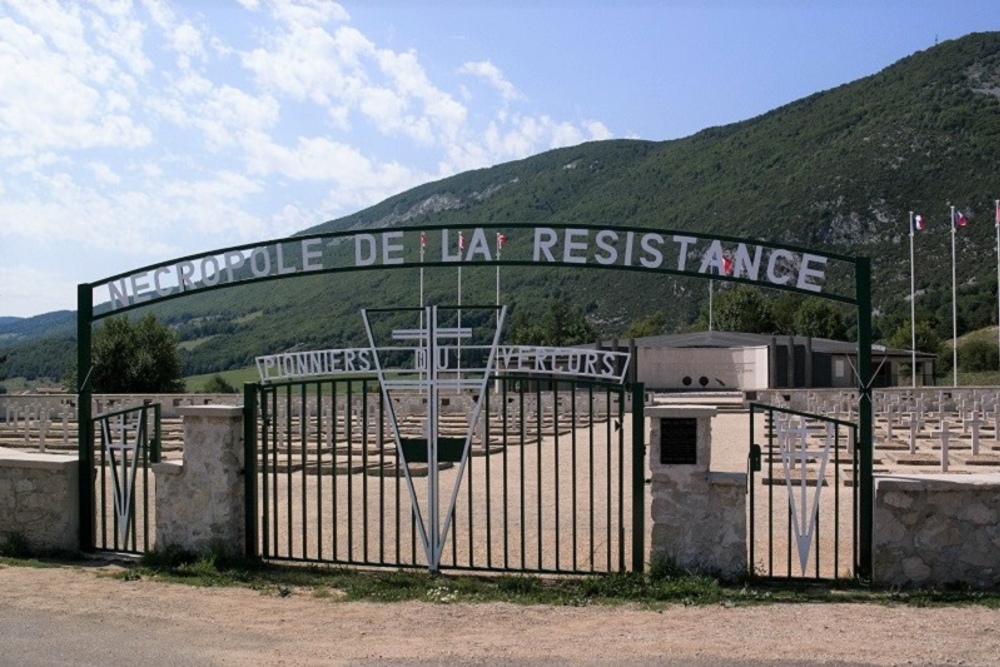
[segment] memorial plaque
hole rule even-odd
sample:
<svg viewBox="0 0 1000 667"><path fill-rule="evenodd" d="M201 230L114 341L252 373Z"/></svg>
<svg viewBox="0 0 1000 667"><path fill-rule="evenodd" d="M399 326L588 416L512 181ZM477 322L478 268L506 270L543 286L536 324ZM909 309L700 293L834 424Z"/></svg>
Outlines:
<svg viewBox="0 0 1000 667"><path fill-rule="evenodd" d="M660 426L660 463L665 465L688 464L697 464L697 418L662 418Z"/></svg>

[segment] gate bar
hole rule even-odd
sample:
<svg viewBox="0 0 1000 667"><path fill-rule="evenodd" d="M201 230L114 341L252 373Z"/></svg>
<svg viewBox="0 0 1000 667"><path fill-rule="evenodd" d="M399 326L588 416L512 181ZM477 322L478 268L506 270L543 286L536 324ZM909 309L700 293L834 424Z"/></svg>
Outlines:
<svg viewBox="0 0 1000 667"><path fill-rule="evenodd" d="M644 415L645 397L643 383L633 383L632 388L632 547L632 572L640 573L644 571L645 551L645 476L645 419Z"/></svg>
<svg viewBox="0 0 1000 667"><path fill-rule="evenodd" d="M257 437L256 418L258 394L257 385L250 383L244 383L244 404L243 408L244 430L244 485L245 513L244 524L245 528L244 555L247 559L255 559L259 557L257 545L258 536L257 527Z"/></svg>
<svg viewBox="0 0 1000 667"><path fill-rule="evenodd" d="M856 575L865 578L872 576L873 504L873 419L871 363L872 336L870 260L866 257L857 257L856 262L856 292L858 316L859 434L856 451L860 459L859 482L860 508L856 508L859 522L859 561Z"/></svg>

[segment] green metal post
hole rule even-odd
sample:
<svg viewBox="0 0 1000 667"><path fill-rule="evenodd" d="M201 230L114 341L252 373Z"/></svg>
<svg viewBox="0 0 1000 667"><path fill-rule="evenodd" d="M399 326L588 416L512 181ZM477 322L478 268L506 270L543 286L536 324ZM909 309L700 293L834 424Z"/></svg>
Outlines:
<svg viewBox="0 0 1000 667"><path fill-rule="evenodd" d="M859 561L856 575L867 578L872 575L873 503L873 411L871 380L871 353L872 349L871 330L871 283L869 258L858 257L856 265L856 282L858 317L859 434L856 452L860 458L859 539Z"/></svg>
<svg viewBox="0 0 1000 667"><path fill-rule="evenodd" d="M257 407L257 386L252 383L245 383L243 412L244 426L244 481L245 541L244 554L247 559L254 559L258 557L257 510Z"/></svg>
<svg viewBox="0 0 1000 667"><path fill-rule="evenodd" d="M644 383L633 383L632 388L632 474L633 489L632 496L632 568L634 572L643 572L645 560L645 514L646 510L645 495L645 454Z"/></svg>
<svg viewBox="0 0 1000 667"><path fill-rule="evenodd" d="M93 429L91 409L91 399L92 395L90 377L92 360L91 353L91 337L93 298L91 284L79 284L77 296L77 398L78 444L79 542L81 552L94 552L94 528L95 506L93 470L94 466Z"/></svg>

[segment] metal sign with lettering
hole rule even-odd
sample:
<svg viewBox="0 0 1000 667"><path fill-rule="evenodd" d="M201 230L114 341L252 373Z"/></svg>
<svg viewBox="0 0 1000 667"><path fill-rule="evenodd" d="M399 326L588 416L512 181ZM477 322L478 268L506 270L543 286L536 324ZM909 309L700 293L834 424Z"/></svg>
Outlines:
<svg viewBox="0 0 1000 667"><path fill-rule="evenodd" d="M847 302L853 302L853 258L775 244L665 230L586 226L482 225L462 229L434 226L374 231L352 231L289 238L207 252L146 267L91 283L93 304L108 302L108 309L95 317L209 289L299 275L388 268L451 266L552 265L628 270L663 274L704 276L812 294ZM502 258L494 239L504 238Z"/></svg>
<svg viewBox="0 0 1000 667"><path fill-rule="evenodd" d="M623 382L630 358L628 351L597 350L590 348L533 346L497 346L496 370L518 375L573 378ZM330 376L375 373L374 359L377 351L369 348L347 348L312 351L299 351L259 356L255 359L261 383ZM437 368L446 369L453 365L450 361L462 349L457 345L440 345L436 348ZM410 368L427 371L428 365L423 349L407 350Z"/></svg>

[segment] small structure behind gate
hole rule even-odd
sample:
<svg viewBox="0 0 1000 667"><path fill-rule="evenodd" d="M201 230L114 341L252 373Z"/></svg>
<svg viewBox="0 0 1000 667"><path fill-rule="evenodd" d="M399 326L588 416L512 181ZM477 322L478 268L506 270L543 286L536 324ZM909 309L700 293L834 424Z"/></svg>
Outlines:
<svg viewBox="0 0 1000 667"><path fill-rule="evenodd" d="M859 524L862 502L860 493L862 469L858 452L858 426L850 422L775 406L753 403L750 407L749 502L749 566L752 574L772 578L832 579L858 576L861 559Z"/></svg>
<svg viewBox="0 0 1000 667"><path fill-rule="evenodd" d="M455 465L476 397L462 392L443 399L439 423L439 475L444 487L460 483L440 564L441 568L535 572L587 573L643 569L645 534L643 399L641 386L573 380L548 383L529 377L499 376L487 383L483 405L465 468ZM246 386L246 402L254 407L255 417L248 421L248 470L257 480L247 513L256 518L248 528L248 548L266 559L399 567L428 566L404 473L417 483L429 473L427 457L411 451L402 462L389 423L389 405L377 382L369 378L337 378ZM414 444L426 435L426 395L395 392L390 398L402 439Z"/></svg>

